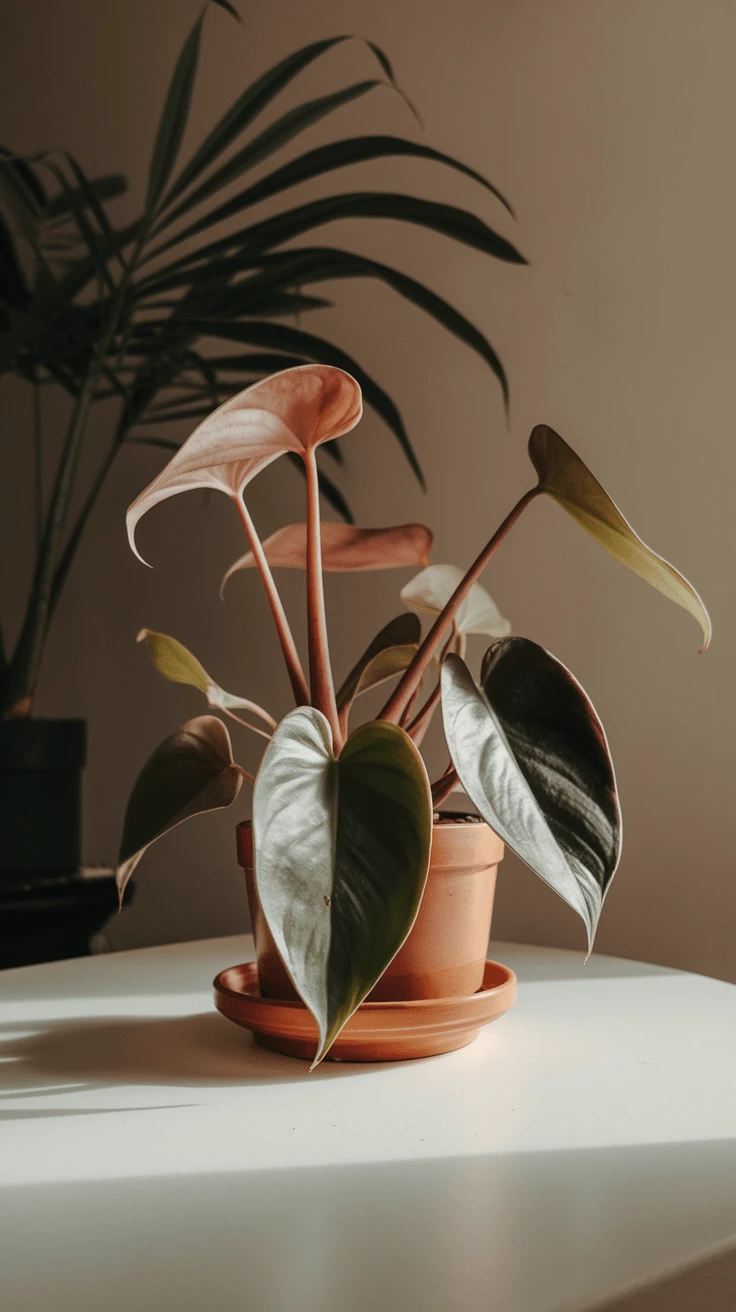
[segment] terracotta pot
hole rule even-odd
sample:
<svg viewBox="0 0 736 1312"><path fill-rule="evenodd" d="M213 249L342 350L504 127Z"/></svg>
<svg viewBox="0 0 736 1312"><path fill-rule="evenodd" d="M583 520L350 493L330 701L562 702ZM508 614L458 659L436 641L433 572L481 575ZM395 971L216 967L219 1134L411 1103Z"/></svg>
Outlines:
<svg viewBox="0 0 736 1312"><path fill-rule="evenodd" d="M429 875L419 913L409 936L369 996L368 1001L403 1001L415 999L465 997L479 991L483 982L498 864L504 856L504 843L483 823L470 823L460 818L455 822L434 825ZM259 985L263 997L294 1000L297 995L283 965L258 900L253 869L253 842L250 822L242 822L236 829L238 860L245 871L247 894L257 954Z"/></svg>

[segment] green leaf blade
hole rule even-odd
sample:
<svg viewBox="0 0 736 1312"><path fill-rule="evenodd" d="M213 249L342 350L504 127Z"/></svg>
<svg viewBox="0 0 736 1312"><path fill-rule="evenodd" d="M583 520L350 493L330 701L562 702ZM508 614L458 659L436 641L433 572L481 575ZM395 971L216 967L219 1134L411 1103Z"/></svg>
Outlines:
<svg viewBox="0 0 736 1312"><path fill-rule="evenodd" d="M146 202L146 213L152 215L172 173L181 145L187 123L198 62L204 12L201 14L184 44L172 78L159 125L150 166Z"/></svg>
<svg viewBox="0 0 736 1312"><path fill-rule="evenodd" d="M548 425L537 425L532 432L529 443L529 455L539 476L539 489L556 500L586 532L616 559L694 617L703 632L702 653L709 646L712 630L710 617L700 595L689 581L673 566L643 542L596 478L568 444Z"/></svg>
<svg viewBox="0 0 736 1312"><path fill-rule="evenodd" d="M515 853L579 914L585 924L591 949L603 901L620 859L621 823L615 776L603 728L588 696L566 668L542 648L524 638L505 638L491 645L482 669L482 689L477 688L465 664L458 655L447 656L442 668L442 702L445 733L452 759L463 787L483 817Z"/></svg>
<svg viewBox="0 0 736 1312"><path fill-rule="evenodd" d="M127 805L116 876L121 903L127 882L147 848L158 838L191 816L231 805L239 793L244 773L233 761L230 739L226 727L215 716L201 716L188 721L157 748L144 766L134 785Z"/></svg>
<svg viewBox="0 0 736 1312"><path fill-rule="evenodd" d="M325 717L311 707L300 707L284 718L267 749L255 785L253 815L256 883L261 906L289 975L319 1027L319 1044L313 1065L322 1060L342 1028L400 948L414 923L426 881L431 843L432 809L426 770L413 743L399 727L375 721L361 727L348 740L338 761L333 755L330 730Z"/></svg>

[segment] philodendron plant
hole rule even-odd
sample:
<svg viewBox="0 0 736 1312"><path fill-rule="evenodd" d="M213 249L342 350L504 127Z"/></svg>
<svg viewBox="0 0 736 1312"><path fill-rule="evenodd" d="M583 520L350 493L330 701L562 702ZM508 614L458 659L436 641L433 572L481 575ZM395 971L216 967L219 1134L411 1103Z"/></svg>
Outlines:
<svg viewBox="0 0 736 1312"><path fill-rule="evenodd" d="M335 367L308 365L283 371L241 392L205 419L127 512L132 550L137 521L159 501L193 488L214 488L232 499L244 529L249 551L230 569L257 568L271 609L296 705L280 723L253 701L223 691L187 649L168 635L143 630L156 666L167 678L199 688L211 707L268 740L256 777L235 763L228 727L212 713L191 719L156 749L138 777L128 803L118 873L120 895L147 846L178 823L197 813L233 804L245 780L253 786L255 881L263 911L288 973L319 1028L317 1065L412 930L427 879L434 809L460 786L503 841L582 917L591 946L603 901L620 858L621 826L615 776L603 727L585 691L563 664L533 641L514 635L477 579L523 511L540 495L551 497L618 560L691 613L701 626L704 650L710 640L710 621L699 595L683 576L642 542L594 476L564 440L545 424L533 428L528 449L538 480L515 504L468 570L427 563L433 535L421 524L371 530L320 521L316 448L351 431L362 417L361 389L351 376ZM424 567L401 594L409 610L384 626L336 692L329 653L322 570L362 570L414 564ZM305 462L307 523L288 526L261 543L243 497L248 484L266 466L289 452ZM307 679L273 575L274 566L306 570L309 670ZM440 701L450 761L442 776L431 783L418 747ZM382 682L399 678L377 718L350 730L350 715L357 696ZM476 632L492 638L476 682L463 658L466 634ZM418 612L435 616L423 640Z"/></svg>

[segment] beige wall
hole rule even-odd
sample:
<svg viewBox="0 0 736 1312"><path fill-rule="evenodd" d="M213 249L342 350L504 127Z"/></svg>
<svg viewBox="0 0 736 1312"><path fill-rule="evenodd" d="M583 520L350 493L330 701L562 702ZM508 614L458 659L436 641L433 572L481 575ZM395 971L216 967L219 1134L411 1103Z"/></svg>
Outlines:
<svg viewBox="0 0 736 1312"><path fill-rule="evenodd" d="M394 262L429 281L486 329L507 363L514 395L511 432L505 431L498 390L482 364L382 288L339 287L340 309L323 313L321 328L360 356L400 401L427 472L430 493L422 497L386 432L370 417L349 443L345 487L363 523L424 519L437 531L436 559L466 563L530 479L524 441L535 421L554 424L588 460L646 539L678 564L702 589L716 620L714 649L699 659L694 623L608 559L551 504L533 506L485 579L516 631L540 640L574 669L594 699L610 732L625 811L625 856L603 915L598 948L734 978L733 741L734 268L733 61L736 9L729 0L452 0L339 0L251 5L243 31L218 12L210 14L193 124L199 133L265 65L308 39L347 30L362 31L388 48L402 80L425 114L428 140L487 172L517 204L519 227L472 184L425 166L388 163L344 178L347 186L404 187L475 208L521 245L531 268L508 268L397 225L336 224L324 237ZM87 857L113 860L128 786L149 749L198 705L186 692L160 683L132 639L141 624L173 632L191 645L220 681L284 711L287 691L255 578L237 580L224 606L215 595L221 571L240 549L238 525L225 501L179 498L157 510L141 528L140 542L156 569L148 573L127 553L123 509L158 467L156 457L135 448L125 455L94 520L50 646L38 712L90 716L91 750L86 786ZM198 1L130 0L124 5L88 0L28 0L5 15L7 68L0 93L5 140L21 150L67 144L91 170L124 169L140 194L154 123L174 56ZM183 827L154 850L141 869L135 903L110 931L116 947L234 931L246 920L228 815ZM577 919L512 858L505 863L496 924L498 935L583 947ZM402 576L330 581L329 602L338 670L392 613ZM251 506L264 532L300 516L301 483L292 471L272 467L253 490ZM342 113L341 130L418 131L400 102L383 93ZM371 61L358 48L335 55L302 81L305 94L368 72ZM26 414L15 389L5 386L5 467L18 464ZM2 525L4 560L28 525L24 507L24 522ZM298 604L300 579L287 579L287 600ZM19 594L23 577L14 565L8 584Z"/></svg>

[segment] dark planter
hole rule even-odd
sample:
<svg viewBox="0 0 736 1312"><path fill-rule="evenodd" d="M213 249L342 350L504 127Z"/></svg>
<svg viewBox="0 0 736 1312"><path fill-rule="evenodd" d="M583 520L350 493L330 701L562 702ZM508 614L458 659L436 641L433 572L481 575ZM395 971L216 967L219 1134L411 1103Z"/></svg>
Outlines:
<svg viewBox="0 0 736 1312"><path fill-rule="evenodd" d="M118 902L113 872L85 872L81 870L81 778L86 756L86 723L81 720L49 720L19 719L0 723L0 969L89 954L91 939L113 913Z"/></svg>
<svg viewBox="0 0 736 1312"><path fill-rule="evenodd" d="M81 774L86 758L86 723L81 720L16 719L0 723L0 882L14 882L23 877L66 875L77 872L81 864Z"/></svg>

